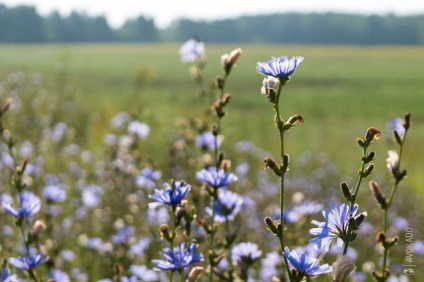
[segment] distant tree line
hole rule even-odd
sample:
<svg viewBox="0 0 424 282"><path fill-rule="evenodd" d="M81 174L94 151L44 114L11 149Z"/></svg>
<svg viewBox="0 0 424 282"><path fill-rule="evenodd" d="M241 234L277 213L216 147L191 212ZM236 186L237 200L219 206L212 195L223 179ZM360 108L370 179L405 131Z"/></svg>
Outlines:
<svg viewBox="0 0 424 282"><path fill-rule="evenodd" d="M209 43L227 43L232 42L249 43L335 44L404 44L415 45L424 44L424 15L407 16L383 15L366 15L331 13L312 13L306 14L296 13L274 14L251 16L242 16L237 18L212 21L197 21L186 19L175 20L169 27L161 29L156 27L153 19L141 15L133 19L129 19L119 28L112 28L104 16L89 16L83 13L73 12L66 16L62 16L56 11L47 16L40 16L34 6L18 6L10 8L0 4L0 42L15 43L37 43L60 42L64 43L103 42L182 42L195 35L199 36L202 41Z"/></svg>

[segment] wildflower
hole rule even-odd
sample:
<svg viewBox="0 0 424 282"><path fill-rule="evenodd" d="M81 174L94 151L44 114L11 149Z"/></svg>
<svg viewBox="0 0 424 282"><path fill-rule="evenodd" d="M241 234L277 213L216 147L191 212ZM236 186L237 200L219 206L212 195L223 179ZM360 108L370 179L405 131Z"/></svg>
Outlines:
<svg viewBox="0 0 424 282"><path fill-rule="evenodd" d="M93 185L89 185L91 186L86 187L82 193L82 201L85 206L90 208L94 208L100 205L102 201L101 197L103 193L103 189L99 186Z"/></svg>
<svg viewBox="0 0 424 282"><path fill-rule="evenodd" d="M290 252L289 248L285 247L284 251L284 255L289 262L290 267L295 269L294 274L296 281L300 281L304 276L313 276L325 273L331 272L333 268L326 264L320 266L318 265L319 261L317 258L310 257L304 252L298 252L296 249Z"/></svg>
<svg viewBox="0 0 424 282"><path fill-rule="evenodd" d="M49 202L54 202L61 203L65 201L66 199L66 192L63 186L57 185L49 185L45 187L44 190L43 194L45 199Z"/></svg>
<svg viewBox="0 0 424 282"><path fill-rule="evenodd" d="M131 121L128 125L127 129L128 133L135 135L142 139L146 139L150 131L150 130L149 126L144 123L137 121Z"/></svg>
<svg viewBox="0 0 424 282"><path fill-rule="evenodd" d="M216 189L226 186L238 180L238 178L235 174L225 172L223 169L218 169L215 167L211 167L208 169L204 169L196 173L196 175L199 180L204 182L210 186Z"/></svg>
<svg viewBox="0 0 424 282"><path fill-rule="evenodd" d="M414 242L412 246L414 253L415 254L420 255L424 255L424 241L420 240L418 240Z"/></svg>
<svg viewBox="0 0 424 282"><path fill-rule="evenodd" d="M204 261L202 253L196 253L199 244L191 243L188 247L186 252L185 243L183 243L179 246L175 247L173 251L168 248L164 249L164 252L161 253L161 256L167 260L151 260L157 267L153 270L169 270L173 271L176 270L181 271L186 267L190 265L195 263Z"/></svg>
<svg viewBox="0 0 424 282"><path fill-rule="evenodd" d="M191 40L186 41L181 47L179 51L181 62L184 62L183 63L196 61L198 59L205 53L205 44L197 39L189 39Z"/></svg>
<svg viewBox="0 0 424 282"><path fill-rule="evenodd" d="M191 188L191 186L182 181L173 181L172 186L165 182L164 186L165 190L161 190L155 189L153 195L149 195L149 198L157 201L153 203L149 203L149 207L152 208L156 207L162 204L165 204L176 207L177 206L181 206L181 200L185 198Z"/></svg>
<svg viewBox="0 0 424 282"><path fill-rule="evenodd" d="M76 255L75 254L72 250L66 249L62 250L61 250L59 254L62 259L67 262L71 262L75 260Z"/></svg>
<svg viewBox="0 0 424 282"><path fill-rule="evenodd" d="M49 260L49 257L41 253L42 254L40 254L36 252L33 254L31 254L25 257L11 258L8 259L8 263L20 269L25 270L29 270L37 267L45 263Z"/></svg>
<svg viewBox="0 0 424 282"><path fill-rule="evenodd" d="M128 243L129 239L135 235L135 230L133 226L128 226L124 225L121 229L119 229L117 233L113 235L111 241L115 244L124 244Z"/></svg>
<svg viewBox="0 0 424 282"><path fill-rule="evenodd" d="M140 173L140 176L136 178L136 183L138 187L154 188L156 185L156 181L157 181L161 178L162 174L159 170L154 171L151 167L147 167L143 169L142 169Z"/></svg>
<svg viewBox="0 0 424 282"><path fill-rule="evenodd" d="M214 137L216 136L211 133L212 132L206 131L200 135L196 136L196 142L199 147L205 150L214 151L215 149L215 142L217 143L217 147L219 148L222 142L222 136Z"/></svg>
<svg viewBox="0 0 424 282"><path fill-rule="evenodd" d="M278 276L278 271L281 266L282 266L283 258L281 255L274 251L274 252L269 253L262 259L261 263L262 267L260 272L260 276L263 280L264 281L272 281L272 277L277 276Z"/></svg>
<svg viewBox="0 0 424 282"><path fill-rule="evenodd" d="M250 242L243 242L234 246L232 250L232 257L233 261L238 262L242 262L249 265L256 261L262 254L262 251L258 249L258 245Z"/></svg>
<svg viewBox="0 0 424 282"><path fill-rule="evenodd" d="M334 262L332 266L333 268L333 281L336 282L342 282L347 281L347 279L350 273L355 270L356 266L355 265L355 261L349 257L345 255L342 255L337 258L336 262Z"/></svg>
<svg viewBox="0 0 424 282"><path fill-rule="evenodd" d="M18 281L18 279L16 275L12 275L10 269L8 268L2 268L4 269L0 269L0 274L1 274L0 278L2 282L11 282Z"/></svg>
<svg viewBox="0 0 424 282"><path fill-rule="evenodd" d="M58 123L54 125L52 136L53 140L57 143L60 142L63 138L65 134L68 129L67 125L64 123Z"/></svg>
<svg viewBox="0 0 424 282"><path fill-rule="evenodd" d="M300 215L311 215L316 213L321 210L322 210L323 206L320 204L314 201L305 201L300 204L296 206L293 208L293 212L297 213Z"/></svg>
<svg viewBox="0 0 424 282"><path fill-rule="evenodd" d="M396 176L398 172L398 169L399 157L396 151L391 150L387 152L389 156L386 160L387 164L387 167L390 173L394 176Z"/></svg>
<svg viewBox="0 0 424 282"><path fill-rule="evenodd" d="M128 280L122 280L124 281L141 281L146 281L144 282L151 281L158 281L160 280L157 272L148 269L146 266L142 265L131 265L129 269L130 274L131 272L132 277L126 279Z"/></svg>
<svg viewBox="0 0 424 282"><path fill-rule="evenodd" d="M125 112L120 112L112 118L111 123L112 127L116 128L114 129L118 129L120 128L129 120L130 116Z"/></svg>
<svg viewBox="0 0 424 282"><path fill-rule="evenodd" d="M143 257L144 255L145 250L149 247L151 243L151 239L147 237L140 239L138 242L130 247L130 252L136 256Z"/></svg>
<svg viewBox="0 0 424 282"><path fill-rule="evenodd" d="M239 212L243 204L243 198L239 195L228 190L220 190L217 201L214 202L215 208L215 213L214 222L222 223L228 220L234 220L235 217ZM212 210L209 208L207 208L207 212L212 216Z"/></svg>
<svg viewBox="0 0 424 282"><path fill-rule="evenodd" d="M320 249L328 245L333 239L337 239L337 245L342 248L343 242L347 233L350 219L353 218L355 222L360 220L362 217L362 221L367 214L366 212L362 213L355 217L359 205L355 204L349 213L349 205L343 204L338 208L333 202L330 206L330 210L324 209L322 213L326 220L325 222L320 222L313 220L312 224L319 226L310 230L310 234L318 236L310 240L310 242L316 244L316 248ZM352 231L359 229L359 226L356 226Z"/></svg>
<svg viewBox="0 0 424 282"><path fill-rule="evenodd" d="M67 273L66 273L62 271L57 269L53 269L50 273L50 278L54 281L66 282L70 282L71 281Z"/></svg>
<svg viewBox="0 0 424 282"><path fill-rule="evenodd" d="M303 57L296 56L291 59L287 59L289 58L285 56L278 58L273 57L270 61L262 63L260 62L257 63L257 71L265 75L274 77L279 78L288 78L292 74L293 74L296 69L303 61Z"/></svg>
<svg viewBox="0 0 424 282"><path fill-rule="evenodd" d="M19 194L19 196L20 208L16 209L11 202L2 200L2 205L5 211L13 216L17 218L23 218L30 217L37 213L40 209L40 205L41 203L40 198L39 198L34 194L31 192L25 191Z"/></svg>
<svg viewBox="0 0 424 282"><path fill-rule="evenodd" d="M388 123L388 129L392 132L396 131L399 137L403 137L405 133L404 122L402 118L395 118L395 119Z"/></svg>

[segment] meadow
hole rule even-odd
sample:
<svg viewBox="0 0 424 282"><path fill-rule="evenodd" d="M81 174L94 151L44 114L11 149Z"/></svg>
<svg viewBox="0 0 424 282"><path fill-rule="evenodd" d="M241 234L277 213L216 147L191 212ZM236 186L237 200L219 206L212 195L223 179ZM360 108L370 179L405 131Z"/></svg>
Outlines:
<svg viewBox="0 0 424 282"><path fill-rule="evenodd" d="M43 119L43 111L53 112L51 119L68 121L73 129L72 140L81 148L99 155L108 154L103 143L106 134L112 131L110 120L121 112L126 112L149 126L151 130L147 139L142 141L138 166L142 169L142 163L149 163L162 172L162 180L166 182L175 176L170 168L172 144L179 135L192 133L185 127L194 119L212 120L206 113L211 101L200 91L223 72L220 62L221 55L241 46L243 52L227 81L225 90L233 95L222 123L222 134L226 137L221 148L234 165L248 159L252 175L248 176L247 193L255 200L252 190L258 185L259 171L264 172L261 157L266 155L278 157L278 134L273 123L272 106L260 92L263 76L256 71L256 62L269 60L273 56L304 56L304 61L283 90L282 112L287 116L301 114L305 121L289 132L286 142L290 157L296 161L288 173L292 182L301 175L306 178L320 172L326 176L318 179L325 188L318 194L305 190L304 194L326 202L336 194L341 181L350 181L353 185L358 173L361 151L355 139L363 136L371 125L381 130L382 136L371 148L376 152L375 167L372 177L386 187L390 186L386 165L387 151L396 147L387 124L396 117L403 117L406 112L412 113L412 125L405 146L402 164L408 173L399 190L394 204L396 215L406 218L415 230L415 240L423 240L424 229L418 225L423 214L424 191L420 188L424 183L422 145L424 141L424 95L424 47L394 46L315 46L230 44L226 45L206 45L207 63L203 73L203 86L195 83L189 73L190 63L182 64L178 55L179 44L130 44L88 45L1 45L0 50L0 70L1 98L3 102L14 91L21 91L33 99L22 108L33 114L29 119L35 119L34 126L20 124L24 111L8 113L3 122L19 141L40 138L38 119ZM138 213L131 210L131 220L126 212L113 210L129 208L127 203L113 203L113 197L128 197L123 191L114 193L112 188L106 194L112 197L105 201L111 206L93 212L95 218L110 224L120 218L134 225L138 222L145 232L157 239L144 220L132 218ZM93 269L83 269L90 277L89 281L112 276L112 270L104 270L118 262L129 266L128 257L115 259L102 253L103 259L94 263ZM46 153L45 172L59 175L70 168L62 160L58 145L39 151ZM92 224L86 217L72 227L74 233L108 237L114 229L94 224L92 231L83 229ZM378 219L379 210L374 209L375 202L368 187L363 187L358 195L369 209L370 219ZM71 264L75 267L96 258L95 251L80 250L75 252L79 258ZM155 241L140 261L148 266L150 258L157 258L160 242ZM82 241L81 236L74 235L63 241L59 232L54 235L61 249L71 248L70 239ZM234 145L242 141L252 142L257 154L237 151ZM401 242L393 259L402 264L405 242ZM87 162L82 165L87 171L87 184L97 178ZM264 207L257 217L270 210L264 203L273 197L259 199L258 211ZM76 204L71 202L58 217L63 220ZM115 185L127 185L125 177L114 175ZM77 185L79 176L75 175L66 179L69 186ZM370 257L377 258L375 250L372 255L358 259L362 264ZM13 81L18 73L21 80L19 87L15 87ZM410 281L420 281L421 274L417 273ZM42 77L40 84L34 83L34 77ZM79 194L68 187L69 196ZM245 188L239 183L236 189L239 193ZM372 245L375 234L366 240ZM34 96L42 88L42 97ZM260 235L256 234L250 238L260 240ZM276 180L269 174L270 183ZM7 182L7 175L2 178L3 183ZM53 99L50 105L47 96ZM3 193L9 188L2 187Z"/></svg>

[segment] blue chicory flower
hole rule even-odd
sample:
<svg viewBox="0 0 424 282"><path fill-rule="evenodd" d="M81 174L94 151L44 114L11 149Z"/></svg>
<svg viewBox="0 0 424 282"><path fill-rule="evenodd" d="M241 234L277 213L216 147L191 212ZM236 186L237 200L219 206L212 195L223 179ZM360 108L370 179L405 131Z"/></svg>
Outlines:
<svg viewBox="0 0 424 282"><path fill-rule="evenodd" d="M18 268L23 270L27 270L35 268L45 263L49 260L49 257L41 253L35 253L24 257L12 258L8 258L8 263Z"/></svg>
<svg viewBox="0 0 424 282"><path fill-rule="evenodd" d="M166 204L172 206L180 206L182 201L186 196L190 190L191 186L182 181L176 181L172 183L172 186L165 182L164 186L165 190L161 190L155 189L153 195L149 195L149 198L154 200L157 202L149 203L149 207L152 208L156 207L162 204Z"/></svg>
<svg viewBox="0 0 424 282"><path fill-rule="evenodd" d="M307 253L303 252L299 252L295 249L291 252L287 246L284 250L284 255L287 259L289 263L290 268L295 268L297 273L295 274L298 282L303 276L313 276L321 274L331 272L333 268L327 264L322 265L318 265L319 261L317 258L309 257Z"/></svg>
<svg viewBox="0 0 424 282"><path fill-rule="evenodd" d="M83 191L81 196L82 198L83 205L89 208L93 208L97 207L101 204L103 191L102 187L95 185L88 185Z"/></svg>
<svg viewBox="0 0 424 282"><path fill-rule="evenodd" d="M11 272L9 268L2 268L4 269L0 269L0 275L1 273L0 281L3 282L11 282L18 281L18 279L16 275L15 274L11 274Z"/></svg>
<svg viewBox="0 0 424 282"><path fill-rule="evenodd" d="M214 222L222 223L228 220L232 221L239 212L243 204L243 198L239 195L228 190L222 189L224 190L219 190L218 199L214 202L215 208L215 213ZM212 215L212 210L209 208L205 208L208 214Z"/></svg>
<svg viewBox="0 0 424 282"><path fill-rule="evenodd" d="M399 136L400 137L402 138L403 137L405 133L405 129L403 125L403 119L401 118L395 118L395 119L390 122L389 122L387 126L390 132L393 133L395 130Z"/></svg>
<svg viewBox="0 0 424 282"><path fill-rule="evenodd" d="M130 238L135 236L135 230L133 226L124 225L123 227L118 230L116 234L112 235L111 241L115 244L127 244Z"/></svg>
<svg viewBox="0 0 424 282"><path fill-rule="evenodd" d="M141 188L144 187L149 188L153 188L156 186L156 182L160 179L162 175L161 171L157 170L152 170L154 169L150 167L146 167L141 170L140 174L141 175L137 177L136 182L137 186Z"/></svg>
<svg viewBox="0 0 424 282"><path fill-rule="evenodd" d="M250 242L243 242L234 246L232 250L232 258L234 262L241 263L251 264L257 260L262 254L262 251L258 249L258 245Z"/></svg>
<svg viewBox="0 0 424 282"><path fill-rule="evenodd" d="M181 60L183 63L196 61L198 59L205 53L205 44L197 39L190 39L183 44L180 49L179 52Z"/></svg>
<svg viewBox="0 0 424 282"><path fill-rule="evenodd" d="M209 131L206 131L201 134L197 136L196 137L196 145L205 150L214 151L215 149L215 142L217 143L217 147L219 148L222 142L222 140L221 136L215 137L215 135Z"/></svg>
<svg viewBox="0 0 424 282"><path fill-rule="evenodd" d="M66 191L63 186L57 185L49 185L45 187L43 193L45 199L50 202L54 202L61 203L65 201L66 199Z"/></svg>
<svg viewBox="0 0 424 282"><path fill-rule="evenodd" d="M310 240L310 242L315 244L317 249L320 249L327 246L327 250L329 246L328 244L334 239L337 239L337 246L342 247L344 242L343 240L347 233L350 218L357 218L362 214L365 216L368 214L365 212L355 217L359 205L355 204L349 213L349 205L343 204L338 208L336 204L332 203L330 206L330 210L324 209L322 213L326 220L325 222L320 222L313 220L311 224L317 225L317 228L313 228L310 230L310 234L318 236Z"/></svg>
<svg viewBox="0 0 424 282"><path fill-rule="evenodd" d="M173 251L168 248L164 249L164 251L159 254L167 260L151 260L157 267L153 269L158 271L163 270L170 270L172 271L177 270L181 270L192 264L205 261L201 253L196 253L199 244L191 243L188 247L186 252L185 243L183 243L179 246L175 247Z"/></svg>
<svg viewBox="0 0 424 282"><path fill-rule="evenodd" d="M23 191L25 192L20 193L18 197L19 197L19 201L20 205L18 208L15 208L12 203L8 200L3 200L2 205L5 211L11 215L17 218L25 218L30 217L37 213L40 209L41 202L40 198L33 193L28 191Z"/></svg>
<svg viewBox="0 0 424 282"><path fill-rule="evenodd" d="M282 56L278 58L272 57L272 60L263 63L259 62L257 64L257 68L256 68L258 72L268 76L276 77L280 78L281 77L289 77L303 61L303 57L297 56L289 60L287 56Z"/></svg>
<svg viewBox="0 0 424 282"><path fill-rule="evenodd" d="M131 121L128 125L127 132L128 130L128 133L132 134L138 137L143 140L146 139L150 132L150 130L149 126L144 123L137 121Z"/></svg>
<svg viewBox="0 0 424 282"><path fill-rule="evenodd" d="M69 275L67 273L57 269L53 269L50 273L49 277L54 281L63 282L69 282L71 281Z"/></svg>
<svg viewBox="0 0 424 282"><path fill-rule="evenodd" d="M211 167L208 169L204 169L200 171L197 172L196 175L199 180L204 182L210 186L216 189L226 186L238 180L238 178L235 174L225 172L223 169L218 169L215 167Z"/></svg>

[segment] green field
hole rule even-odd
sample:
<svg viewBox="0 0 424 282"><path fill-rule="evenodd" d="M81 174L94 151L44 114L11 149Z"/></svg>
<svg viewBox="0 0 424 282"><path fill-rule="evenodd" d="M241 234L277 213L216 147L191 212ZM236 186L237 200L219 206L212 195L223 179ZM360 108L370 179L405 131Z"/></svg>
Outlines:
<svg viewBox="0 0 424 282"><path fill-rule="evenodd" d="M385 124L394 117L401 116L408 111L412 113L414 124L409 136L405 154L405 161L409 174L408 182L421 194L420 184L424 183L424 175L420 173L423 167L419 146L424 142L423 120L424 112L424 98L422 94L424 87L424 47L292 46L267 45L207 45L208 63L204 72L205 81L209 81L221 73L220 56L238 47L244 50L236 68L231 72L226 88L233 96L223 128L229 145L241 140L248 140L271 152L275 149L276 132L272 122L273 114L270 105L260 93L262 77L255 69L257 61L268 61L271 56L298 55L305 57L304 62L284 90L283 115L301 114L306 121L289 135L288 149L293 157L306 150L327 153L340 169L340 175L351 174L357 170L357 157L359 150L355 146L355 139L363 135L369 126L375 126L382 131L383 137L373 149L377 152L376 173L385 173L386 151L394 146ZM29 75L40 73L44 75L46 89L53 95L60 91L63 83L71 85L83 107L91 112L98 112L101 118L92 124L98 134L89 137L92 143L98 143L107 127L110 118L119 111L140 112L143 120L153 127L152 136L158 145L151 149L159 153L177 117L200 117L209 102L198 95L199 88L190 78L188 71L189 65L180 64L177 44L147 45L3 45L0 49L0 78L5 81L11 72L22 71ZM154 70L156 79L140 87L136 83L137 71Z"/></svg>

